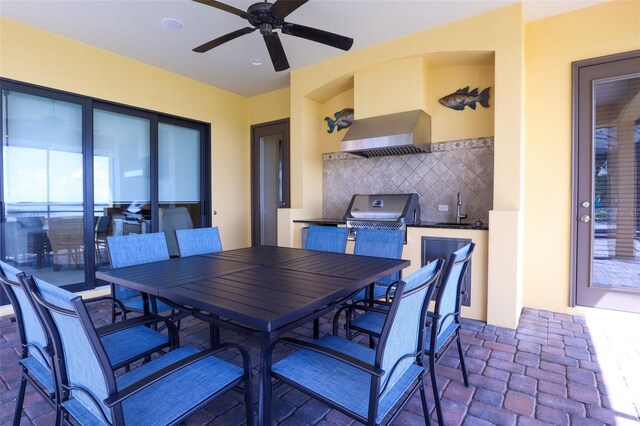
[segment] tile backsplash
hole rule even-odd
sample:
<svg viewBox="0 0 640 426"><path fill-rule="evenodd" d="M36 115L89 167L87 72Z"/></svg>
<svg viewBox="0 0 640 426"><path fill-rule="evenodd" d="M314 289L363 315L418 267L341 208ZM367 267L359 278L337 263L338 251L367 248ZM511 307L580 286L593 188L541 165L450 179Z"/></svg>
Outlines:
<svg viewBox="0 0 640 426"><path fill-rule="evenodd" d="M489 212L492 208L493 196L494 152L493 136L481 138L450 141L433 144L431 153L381 157L365 158L345 153L331 153L323 155L323 218L342 218L348 206L353 194L418 193L421 207L421 222L455 222L457 192L462 194L462 213L469 215L465 222L473 222L480 220L487 225ZM448 205L448 212L438 211L438 205Z"/></svg>

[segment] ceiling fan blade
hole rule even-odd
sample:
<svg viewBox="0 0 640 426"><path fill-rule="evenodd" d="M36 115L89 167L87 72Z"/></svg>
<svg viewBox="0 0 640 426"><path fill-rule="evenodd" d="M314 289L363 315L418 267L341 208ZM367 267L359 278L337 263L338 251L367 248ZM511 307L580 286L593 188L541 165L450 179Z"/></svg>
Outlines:
<svg viewBox="0 0 640 426"><path fill-rule="evenodd" d="M352 47L353 39L340 35L317 29L296 24L285 22L282 27L282 33L306 39L331 46L340 49L347 51Z"/></svg>
<svg viewBox="0 0 640 426"><path fill-rule="evenodd" d="M270 9L271 13L281 18L284 18L301 6L309 0L277 0Z"/></svg>
<svg viewBox="0 0 640 426"><path fill-rule="evenodd" d="M264 35L264 39L272 61L275 71L281 71L285 70L289 68L289 64L287 58L280 40L279 39L278 34L274 32L270 34Z"/></svg>
<svg viewBox="0 0 640 426"><path fill-rule="evenodd" d="M199 3L206 5L228 12L246 19L248 19L252 16L246 12L229 5L213 0L193 0Z"/></svg>
<svg viewBox="0 0 640 426"><path fill-rule="evenodd" d="M248 34L256 30L258 28L245 27L222 36L208 42L191 50L198 53L203 53L216 47L222 44L232 40L246 34Z"/></svg>

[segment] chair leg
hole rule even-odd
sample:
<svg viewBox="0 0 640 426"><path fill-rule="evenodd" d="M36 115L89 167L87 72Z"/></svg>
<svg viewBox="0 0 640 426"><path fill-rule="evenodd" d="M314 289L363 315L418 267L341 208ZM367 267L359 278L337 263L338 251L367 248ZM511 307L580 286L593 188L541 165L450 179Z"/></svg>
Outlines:
<svg viewBox="0 0 640 426"><path fill-rule="evenodd" d="M468 377L467 374L462 347L461 342L459 331L459 330L457 332L457 344L459 357L461 365L461 368L465 385L467 387L469 387Z"/></svg>
<svg viewBox="0 0 640 426"><path fill-rule="evenodd" d="M16 400L15 414L14 415L13 426L19 426L22 414L22 410L23 406L27 382L26 378L23 376L21 380L18 396Z"/></svg>
<svg viewBox="0 0 640 426"><path fill-rule="evenodd" d="M319 337L319 318L317 318L313 320L313 337L314 339L318 339Z"/></svg>
<svg viewBox="0 0 640 426"><path fill-rule="evenodd" d="M115 323L116 313L116 305L114 301L112 301L112 309L111 322L112 324Z"/></svg>
<svg viewBox="0 0 640 426"><path fill-rule="evenodd" d="M430 374L431 379L434 398L434 402L436 410L439 425L445 425L442 412L440 401L439 393L437 385L436 374L435 369L436 365L435 360L435 354L429 354Z"/></svg>
<svg viewBox="0 0 640 426"><path fill-rule="evenodd" d="M423 415L425 419L425 424L429 426L431 425L428 406L427 402L425 384L424 380L424 376L422 376L420 380L420 392L421 400L423 411Z"/></svg>
<svg viewBox="0 0 640 426"><path fill-rule="evenodd" d="M245 381L244 388L245 411L247 426L253 426L254 422L253 403L252 386L250 381Z"/></svg>

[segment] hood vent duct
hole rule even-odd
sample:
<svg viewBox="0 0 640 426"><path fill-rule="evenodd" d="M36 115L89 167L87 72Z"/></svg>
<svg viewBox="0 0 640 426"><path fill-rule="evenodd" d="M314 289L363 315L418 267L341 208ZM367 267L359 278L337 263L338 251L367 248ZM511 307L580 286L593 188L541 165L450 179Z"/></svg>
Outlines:
<svg viewBox="0 0 640 426"><path fill-rule="evenodd" d="M410 111L362 119L353 121L342 141L342 151L365 157L400 155L431 152L431 117L422 110Z"/></svg>

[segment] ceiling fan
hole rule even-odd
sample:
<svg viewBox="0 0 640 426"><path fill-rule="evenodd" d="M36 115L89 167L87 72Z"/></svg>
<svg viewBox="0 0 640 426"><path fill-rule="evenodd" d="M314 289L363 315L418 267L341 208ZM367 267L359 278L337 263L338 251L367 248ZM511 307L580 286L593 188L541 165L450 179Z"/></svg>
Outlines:
<svg viewBox="0 0 640 426"><path fill-rule="evenodd" d="M262 34L274 67L275 71L282 71L289 68L289 64L281 42L278 35L274 30L279 29L284 34L302 38L324 44L347 51L352 47L353 39L318 29L291 23L284 21L287 16L309 0L278 0L273 3L263 2L252 4L246 12L229 5L213 0L193 0L199 3L213 7L233 14L248 20L253 27L246 27L232 32L217 38L193 49L193 52L204 53L222 44L259 29Z"/></svg>

